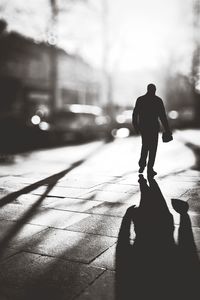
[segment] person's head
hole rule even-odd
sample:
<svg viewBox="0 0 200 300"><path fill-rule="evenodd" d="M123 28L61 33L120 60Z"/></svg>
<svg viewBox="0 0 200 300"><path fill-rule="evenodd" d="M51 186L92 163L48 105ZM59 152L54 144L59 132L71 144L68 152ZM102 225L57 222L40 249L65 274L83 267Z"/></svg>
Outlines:
<svg viewBox="0 0 200 300"><path fill-rule="evenodd" d="M147 89L147 93L153 95L155 95L156 90L156 86L155 85L151 83L152 84L148 84Z"/></svg>

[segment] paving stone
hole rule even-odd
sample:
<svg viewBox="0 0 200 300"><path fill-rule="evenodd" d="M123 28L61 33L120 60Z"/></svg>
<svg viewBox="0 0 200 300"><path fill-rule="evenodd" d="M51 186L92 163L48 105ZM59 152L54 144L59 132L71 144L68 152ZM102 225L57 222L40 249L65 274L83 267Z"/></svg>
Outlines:
<svg viewBox="0 0 200 300"><path fill-rule="evenodd" d="M9 196L9 195L14 193L15 192L19 192L24 189L27 185L28 184L22 184L9 182L11 183L8 184L8 183L3 184L5 185L1 185L0 192L0 201L1 203L1 198L4 198L5 196Z"/></svg>
<svg viewBox="0 0 200 300"><path fill-rule="evenodd" d="M112 300L116 299L115 296L115 272L110 271L106 271L83 292L76 300Z"/></svg>
<svg viewBox="0 0 200 300"><path fill-rule="evenodd" d="M26 186L28 185L26 183L16 182L13 180L6 180L5 182L1 183L1 189L5 189L4 188L9 190L9 189L17 191L22 189Z"/></svg>
<svg viewBox="0 0 200 300"><path fill-rule="evenodd" d="M30 208L22 205L20 205L16 202L18 201L13 201L13 203L9 204L6 205L0 208L0 219L11 220L18 220L23 218L30 210Z"/></svg>
<svg viewBox="0 0 200 300"><path fill-rule="evenodd" d="M89 209L99 205L99 201L90 201L73 198L72 199L68 198L54 198L53 201L50 202L52 203L46 204L46 207L63 210L72 211L83 212L87 211L87 213ZM51 197L50 198L51 200Z"/></svg>
<svg viewBox="0 0 200 300"><path fill-rule="evenodd" d="M0 185L2 188L7 181L8 181L11 176L0 176Z"/></svg>
<svg viewBox="0 0 200 300"><path fill-rule="evenodd" d="M115 270L115 258L116 248L116 244L114 245L104 252L93 261L92 261L90 265L98 267L105 268L111 270Z"/></svg>
<svg viewBox="0 0 200 300"><path fill-rule="evenodd" d="M190 187L191 189L191 184L190 182L186 182L182 183L178 182L164 181L160 183L159 186L161 190L163 195L166 196L171 196L173 198L178 198L182 195L187 192ZM195 182L194 185L195 187Z"/></svg>
<svg viewBox="0 0 200 300"><path fill-rule="evenodd" d="M31 177L32 173L31 174L27 174L24 176L7 176L4 180L3 184L6 186L12 186L12 183L14 186L18 186L19 188L24 186L28 186L37 183L39 181L43 180L49 176L49 174L48 173L42 174L38 174L38 176L36 177ZM46 184L42 184L46 186L47 186L47 182Z"/></svg>
<svg viewBox="0 0 200 300"><path fill-rule="evenodd" d="M108 184L103 184L96 187L96 190L101 191L108 191L115 192L120 193L118 192L124 193L128 193L133 194L137 192L138 192L139 189L138 186L128 185L128 184L126 185L110 183L106 183Z"/></svg>
<svg viewBox="0 0 200 300"><path fill-rule="evenodd" d="M9 246L13 248L17 248L29 242L33 235L40 232L44 230L44 227L39 226L35 225L26 224L22 224L12 221L4 220L0 220L0 230L1 234L0 239L1 248L0 249L0 254L4 253L6 251L2 251L2 247Z"/></svg>
<svg viewBox="0 0 200 300"><path fill-rule="evenodd" d="M9 188L13 189L17 191L22 189L30 183L28 182L24 182L23 180L19 180L22 178L18 177L10 176L9 177L8 176L4 182L1 182L1 186L2 188L6 188L10 189Z"/></svg>
<svg viewBox="0 0 200 300"><path fill-rule="evenodd" d="M70 225L88 216L87 214L63 211L55 210L47 208L42 207L43 200L40 204L39 199L30 206L26 205L26 206L20 204L17 202L13 202L16 204L8 204L0 209L0 219L17 221L29 223L44 226L48 226L60 228L64 228L68 225Z"/></svg>
<svg viewBox="0 0 200 300"><path fill-rule="evenodd" d="M200 178L200 171L196 170L189 169L187 170L180 175L184 175L192 177L196 177Z"/></svg>
<svg viewBox="0 0 200 300"><path fill-rule="evenodd" d="M88 233L97 234L105 236L117 237L118 235L122 219L118 217L105 216L101 215L102 216L96 215L92 215L77 223L66 228L68 230L80 232L84 232Z"/></svg>
<svg viewBox="0 0 200 300"><path fill-rule="evenodd" d="M11 203L15 204L30 205L34 204L40 197L39 195L35 195L27 193L28 194L23 194L19 195L16 193L15 195L16 190L14 188L13 190L9 189L10 190L5 189L4 191L4 189L0 191L1 196L0 197L3 199L0 199L0 207L1 207L10 202ZM46 204L46 202L50 202L54 200L46 197L42 202L41 205L42 206ZM9 201L9 197L7 197L6 201L2 198L6 196L11 196Z"/></svg>
<svg viewBox="0 0 200 300"><path fill-rule="evenodd" d="M0 199L4 197L9 195L10 194L17 191L16 190L15 188L0 188Z"/></svg>
<svg viewBox="0 0 200 300"><path fill-rule="evenodd" d="M99 174L99 178L100 177L106 176L104 178L104 181L109 181L113 179L114 180L122 177L124 172L126 168L124 165L120 167L117 163L115 165L110 163L110 165L109 166L105 164L105 160L97 162L98 159L97 156L94 162L95 163L89 163L79 166L79 168L75 169L69 173L71 173L71 175L76 176L79 174L82 176L86 175L86 178L91 178L95 175L95 179ZM92 170L96 170L95 174L94 171Z"/></svg>
<svg viewBox="0 0 200 300"><path fill-rule="evenodd" d="M7 247L3 253L1 253L0 258L0 263L3 263L1 262L8 258L18 253L19 252L15 249Z"/></svg>
<svg viewBox="0 0 200 300"><path fill-rule="evenodd" d="M55 186L48 194L48 196L61 197L65 198L66 197L75 197L75 198L80 196L86 193L87 192L89 192L89 188L87 191L87 189L69 188L59 187ZM43 195L46 191L47 187L43 186L38 188L31 192L34 194L39 195Z"/></svg>
<svg viewBox="0 0 200 300"><path fill-rule="evenodd" d="M89 192L80 196L79 197L79 198L84 199L98 201L105 202L103 201L114 202L130 202L132 198L135 195L127 193L122 193L106 191L101 191L95 190L90 192Z"/></svg>
<svg viewBox="0 0 200 300"><path fill-rule="evenodd" d="M1 299L23 300L32 299L32 300L39 299L48 299L53 300L57 299L61 300L72 299L83 290L100 275L104 271L101 269L73 262L69 262L58 259L27 253L21 253L12 257L5 262L1 264L0 273L0 295Z"/></svg>
<svg viewBox="0 0 200 300"><path fill-rule="evenodd" d="M65 228L83 219L88 217L88 214L72 212L67 211L57 210L46 208L42 208L36 211L38 212L32 216L28 222L28 223L33 224L58 228Z"/></svg>
<svg viewBox="0 0 200 300"><path fill-rule="evenodd" d="M40 170L40 172L34 170L30 172L27 172L24 174L20 174L17 176L15 177L22 178L26 178L28 183L29 179L30 181L34 180L33 183L43 180L48 177L52 175L53 175L53 173L51 169L52 168L48 169L50 170L46 169L48 171L44 172L43 170ZM26 170L27 171L27 167Z"/></svg>
<svg viewBox="0 0 200 300"><path fill-rule="evenodd" d="M78 178L81 182L83 179L83 181L87 179L88 180L94 180L100 183L100 184L106 182L114 182L112 181L118 182L123 177L119 176L112 176L108 175L105 173L100 172L97 170L95 170L96 172L94 173L94 168L90 169L85 169L84 167L81 171L79 168L74 168L70 173L70 177L74 178ZM66 177L63 177L63 181L65 178Z"/></svg>
<svg viewBox="0 0 200 300"><path fill-rule="evenodd" d="M46 178L42 175L44 174L40 174L40 178L39 176L40 179L38 180L38 178L26 176L9 176L8 179L9 182L19 183L27 185L33 184L37 182L38 181L41 181L39 180Z"/></svg>
<svg viewBox="0 0 200 300"><path fill-rule="evenodd" d="M99 185L105 182L105 178L93 178L89 177L88 179L76 177L71 177L70 179L69 175L67 178L65 177L58 181L57 186L69 187L74 188L87 188L85 189L91 188L95 186Z"/></svg>
<svg viewBox="0 0 200 300"><path fill-rule="evenodd" d="M180 182L182 183L186 182L190 182L195 183L195 184L200 182L199 177L195 176L184 175L180 174L179 176L179 174L176 176L168 177L168 180L171 180L173 182L178 182L176 183Z"/></svg>
<svg viewBox="0 0 200 300"><path fill-rule="evenodd" d="M119 184L124 185L131 185L138 186L138 172L136 172L127 176L123 176L119 182Z"/></svg>
<svg viewBox="0 0 200 300"><path fill-rule="evenodd" d="M37 201L38 200L40 199L40 195L27 194L23 194L16 198L15 203L25 206L30 206L34 205ZM40 207L47 207L52 203L58 200L60 198L52 197L45 197L40 204Z"/></svg>
<svg viewBox="0 0 200 300"><path fill-rule="evenodd" d="M93 214L97 214L111 216L119 217L123 217L126 211L130 205L129 203L124 204L120 202L114 203L115 202L110 202L104 201L106 202L100 203L98 201L99 205L94 206L88 210L87 209L87 213ZM138 202L134 203L138 205ZM92 200L88 201L89 202Z"/></svg>
<svg viewBox="0 0 200 300"><path fill-rule="evenodd" d="M28 244L21 248L26 251L30 251L34 253L64 258L64 259L88 263L91 261L115 243L116 239L111 237L107 237L96 235L82 233L56 229L48 229L34 236Z"/></svg>

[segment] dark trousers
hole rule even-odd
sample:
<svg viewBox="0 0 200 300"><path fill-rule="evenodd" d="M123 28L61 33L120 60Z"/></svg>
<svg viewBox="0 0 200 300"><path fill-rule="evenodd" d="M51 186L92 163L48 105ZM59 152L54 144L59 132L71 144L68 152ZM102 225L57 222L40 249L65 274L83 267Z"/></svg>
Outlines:
<svg viewBox="0 0 200 300"><path fill-rule="evenodd" d="M142 144L140 160L139 161L139 166L143 168L147 165L148 169L153 169L154 164L157 150L158 140L158 131L141 131ZM148 158L148 164L147 161L147 156Z"/></svg>

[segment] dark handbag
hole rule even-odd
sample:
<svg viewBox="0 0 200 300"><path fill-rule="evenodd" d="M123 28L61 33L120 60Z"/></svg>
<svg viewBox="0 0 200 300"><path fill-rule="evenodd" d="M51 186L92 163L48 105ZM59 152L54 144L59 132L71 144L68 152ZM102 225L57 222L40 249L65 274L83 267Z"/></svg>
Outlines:
<svg viewBox="0 0 200 300"><path fill-rule="evenodd" d="M169 142L173 140L173 137L171 133L167 133L165 131L162 135L162 141L165 143Z"/></svg>

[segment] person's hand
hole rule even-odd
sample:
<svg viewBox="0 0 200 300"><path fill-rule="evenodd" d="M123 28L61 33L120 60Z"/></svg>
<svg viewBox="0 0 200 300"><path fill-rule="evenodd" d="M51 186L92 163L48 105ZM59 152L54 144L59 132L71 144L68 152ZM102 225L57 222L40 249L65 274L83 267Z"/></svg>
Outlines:
<svg viewBox="0 0 200 300"><path fill-rule="evenodd" d="M163 142L165 142L165 143L173 140L173 137L171 132L168 131L164 131L166 132L163 132L162 137Z"/></svg>
<svg viewBox="0 0 200 300"><path fill-rule="evenodd" d="M165 134L169 136L172 136L172 132L170 131L165 131Z"/></svg>

